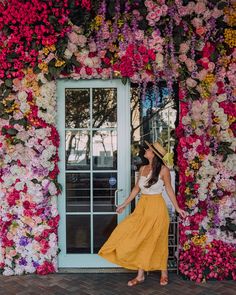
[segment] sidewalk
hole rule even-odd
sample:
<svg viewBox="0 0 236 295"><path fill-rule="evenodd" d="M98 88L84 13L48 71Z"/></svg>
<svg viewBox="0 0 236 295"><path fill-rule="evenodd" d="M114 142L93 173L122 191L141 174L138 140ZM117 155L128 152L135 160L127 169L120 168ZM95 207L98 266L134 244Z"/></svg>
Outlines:
<svg viewBox="0 0 236 295"><path fill-rule="evenodd" d="M126 285L128 280L133 277L133 273L103 273L55 274L44 276L29 275L9 277L0 276L0 295L65 295L69 294L78 295L163 295L236 295L236 281L210 281L204 284L197 284L193 282L184 280L174 273L170 273L170 282L167 286L163 287L159 285L159 273L153 272L148 277L144 283L134 287L129 287Z"/></svg>

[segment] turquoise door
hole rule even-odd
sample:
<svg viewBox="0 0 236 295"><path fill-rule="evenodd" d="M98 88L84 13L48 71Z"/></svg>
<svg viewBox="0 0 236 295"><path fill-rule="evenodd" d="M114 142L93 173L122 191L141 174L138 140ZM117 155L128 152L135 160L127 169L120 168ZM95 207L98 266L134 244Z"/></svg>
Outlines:
<svg viewBox="0 0 236 295"><path fill-rule="evenodd" d="M117 80L88 80L84 81L58 80L57 85L57 96L58 112L57 123L61 141L59 153L60 159L59 170L60 168L59 180L63 188L62 193L58 198L58 206L60 215L59 234L59 246L61 251L59 255L59 267L115 267L96 254L100 248L120 221L129 213L127 209L121 216L116 213L116 205L122 203L124 198L128 196L130 188L130 108L129 85L123 85L121 81Z"/></svg>

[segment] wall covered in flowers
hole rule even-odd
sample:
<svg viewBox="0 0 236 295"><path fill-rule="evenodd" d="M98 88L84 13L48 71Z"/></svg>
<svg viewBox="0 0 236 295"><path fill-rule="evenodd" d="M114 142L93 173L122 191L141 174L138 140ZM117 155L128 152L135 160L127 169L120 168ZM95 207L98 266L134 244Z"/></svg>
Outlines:
<svg viewBox="0 0 236 295"><path fill-rule="evenodd" d="M235 172L235 150L236 110L234 102L235 97L236 53L236 32L233 28L236 22L236 15L233 1L222 1L204 0L196 1L174 0L131 0L127 1L59 0L2 0L0 4L0 142L0 266L4 275L17 275L28 273L48 274L57 270L58 239L57 234L59 219L57 208L57 197L60 193L60 186L57 182L59 137L56 127L56 78L81 79L120 77L125 83L128 79L132 82L139 83L144 92L147 84L151 82L156 90L159 79L166 79L169 92L173 91L174 81L179 83L180 121L176 133L179 140L177 151L180 180L178 199L182 208L188 211L188 217L180 224L180 271L185 277L198 282L208 279L236 278L236 240L235 231L236 227Z"/></svg>

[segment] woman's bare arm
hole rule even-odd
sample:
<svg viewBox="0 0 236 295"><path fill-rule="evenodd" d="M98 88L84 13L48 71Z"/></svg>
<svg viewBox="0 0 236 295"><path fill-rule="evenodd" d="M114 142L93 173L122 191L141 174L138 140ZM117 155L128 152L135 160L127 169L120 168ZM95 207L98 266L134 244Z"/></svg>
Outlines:
<svg viewBox="0 0 236 295"><path fill-rule="evenodd" d="M173 188L171 184L171 177L169 169L165 166L164 165L161 171L162 177L162 178L164 182L166 193L167 191L168 196L170 199L175 208L175 209L182 217L186 217L186 212L179 207L175 194Z"/></svg>
<svg viewBox="0 0 236 295"><path fill-rule="evenodd" d="M139 171L139 175L137 179L136 183L131 192L129 195L121 205L117 206L117 210L115 210L119 213L121 213L124 209L136 196L140 191L139 184L140 172L142 168L142 166Z"/></svg>

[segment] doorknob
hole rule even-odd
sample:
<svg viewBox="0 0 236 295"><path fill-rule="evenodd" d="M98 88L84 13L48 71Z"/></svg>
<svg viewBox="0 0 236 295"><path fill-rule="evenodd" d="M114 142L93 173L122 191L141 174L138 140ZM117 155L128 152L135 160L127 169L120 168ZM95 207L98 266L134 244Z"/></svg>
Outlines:
<svg viewBox="0 0 236 295"><path fill-rule="evenodd" d="M118 204L118 193L124 190L122 189L117 189L115 192L115 205L117 208Z"/></svg>

